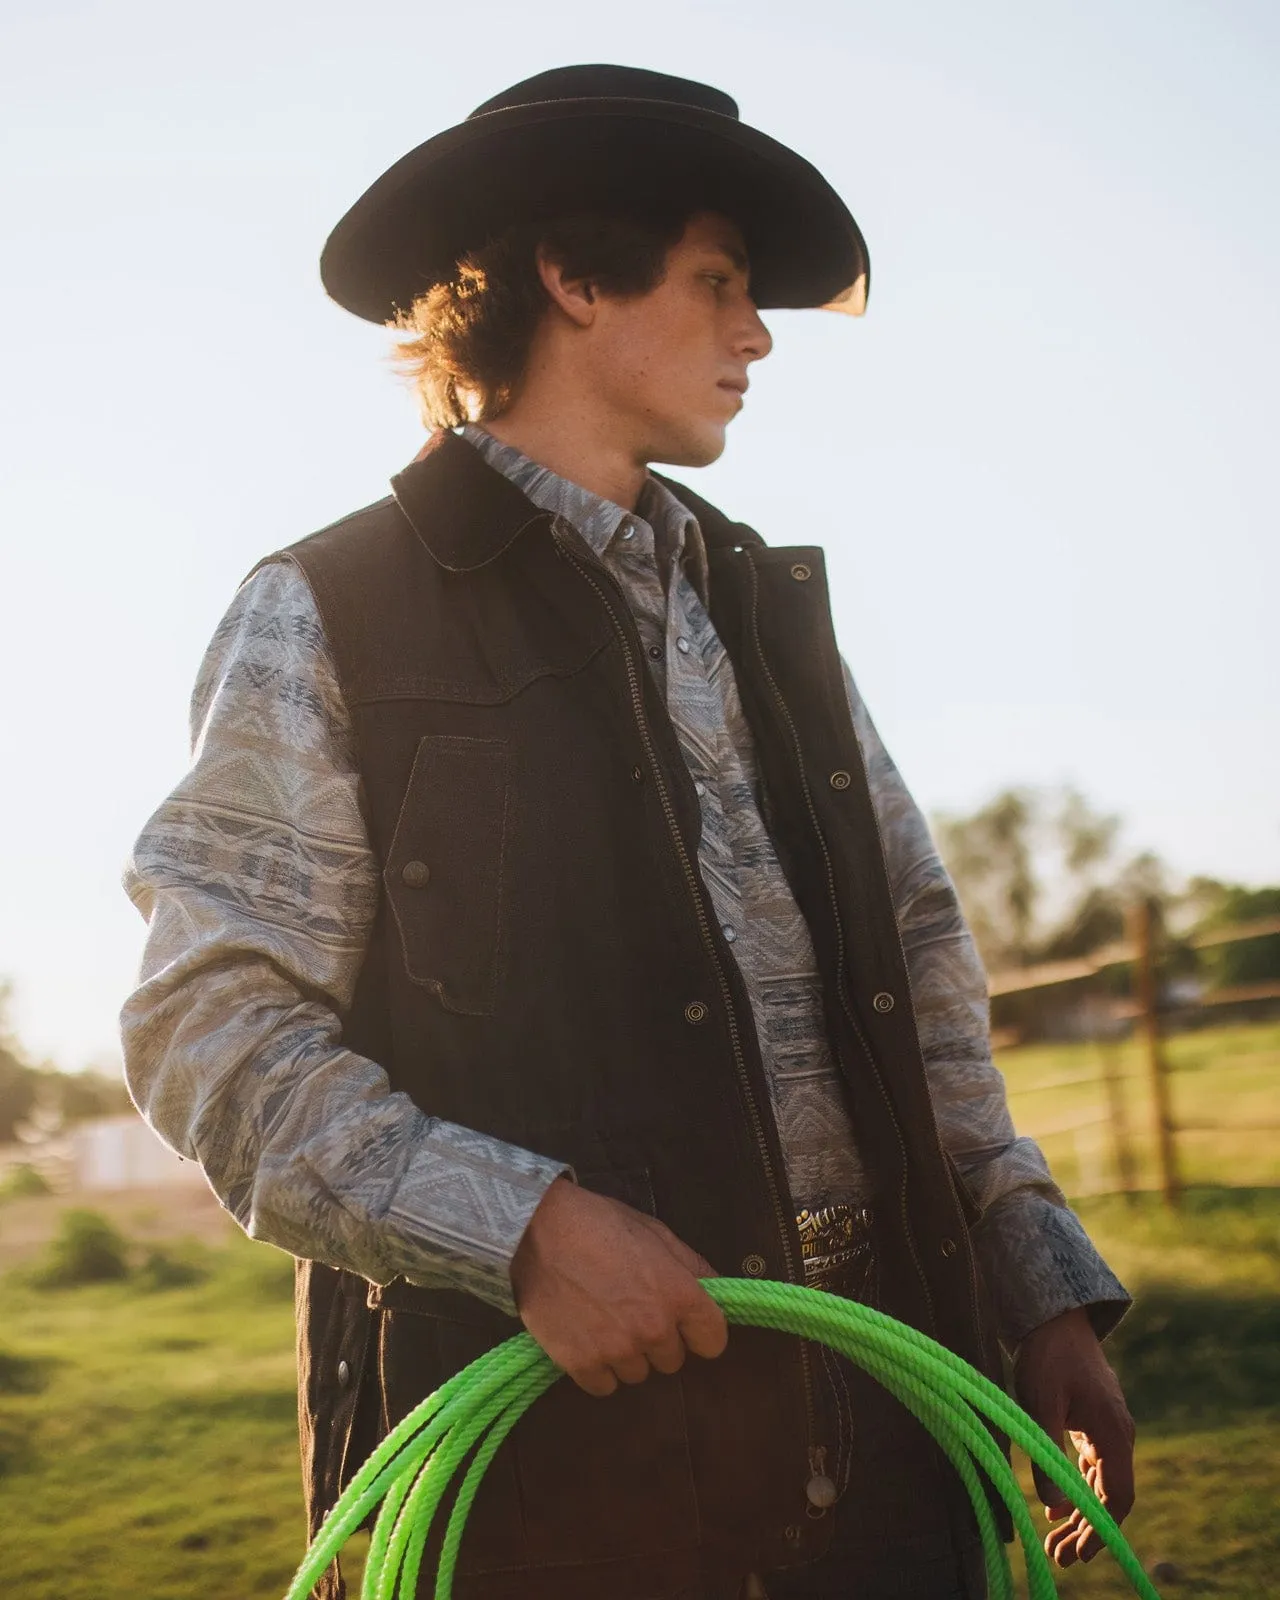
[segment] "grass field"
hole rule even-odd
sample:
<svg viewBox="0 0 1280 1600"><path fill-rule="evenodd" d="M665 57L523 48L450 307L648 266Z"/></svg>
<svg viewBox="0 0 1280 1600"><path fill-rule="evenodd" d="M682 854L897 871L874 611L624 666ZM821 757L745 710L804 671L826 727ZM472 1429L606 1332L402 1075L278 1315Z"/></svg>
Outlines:
<svg viewBox="0 0 1280 1600"><path fill-rule="evenodd" d="M1195 1127L1177 1136L1177 1161L1185 1182L1212 1185L1228 1177L1233 1184L1264 1186L1280 1185L1280 1025L1218 1027L1175 1035L1165 1041L1174 1122ZM1087 1044L1026 1046L997 1056L1008 1083L1011 1106L1018 1129L1038 1137L1061 1184L1071 1196L1119 1188L1114 1141L1103 1080L1103 1046ZM1143 1044L1136 1039L1112 1045L1114 1070L1121 1081L1121 1103L1140 1187L1156 1187L1151 1091Z"/></svg>
<svg viewBox="0 0 1280 1600"><path fill-rule="evenodd" d="M4 1530L6 1593L30 1600L264 1600L282 1596L304 1548L295 1415L290 1257L245 1239L214 1204L185 1200L172 1217L136 1196L115 1197L102 1207L134 1238L187 1235L177 1253L208 1270L203 1282L144 1290L136 1279L49 1292L22 1281L22 1270L41 1252L65 1202L53 1197L0 1206L0 1264L7 1268L0 1333L0 1525ZM1249 1189L1194 1188L1181 1214L1170 1216L1149 1196L1080 1201L1084 1221L1139 1301L1109 1345L1139 1422L1139 1504L1126 1528L1145 1563L1171 1562L1180 1574L1162 1592L1245 1600L1280 1594L1280 1449L1280 1189L1252 1144L1249 1156L1218 1169L1253 1177ZM1222 1088L1211 1035L1191 1035L1179 1089L1226 1115L1238 1095L1257 1120L1273 1119L1280 1100L1280 1029L1251 1040L1241 1029L1220 1036ZM1025 1051L1004 1059L1021 1123L1041 1078L1084 1067L1085 1053ZM1113 1597L1128 1592L1108 1556L1060 1578L1064 1596ZM1258 1090L1270 1066L1270 1097Z"/></svg>

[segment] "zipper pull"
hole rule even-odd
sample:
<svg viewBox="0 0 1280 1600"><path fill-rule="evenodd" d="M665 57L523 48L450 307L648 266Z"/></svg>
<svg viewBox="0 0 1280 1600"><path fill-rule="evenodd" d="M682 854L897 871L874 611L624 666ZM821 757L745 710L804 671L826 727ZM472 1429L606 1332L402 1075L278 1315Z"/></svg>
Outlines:
<svg viewBox="0 0 1280 1600"><path fill-rule="evenodd" d="M811 1475L806 1485L805 1493L810 1505L818 1510L819 1515L834 1504L838 1496L835 1484L825 1471L826 1447L817 1446L810 1449L809 1460Z"/></svg>

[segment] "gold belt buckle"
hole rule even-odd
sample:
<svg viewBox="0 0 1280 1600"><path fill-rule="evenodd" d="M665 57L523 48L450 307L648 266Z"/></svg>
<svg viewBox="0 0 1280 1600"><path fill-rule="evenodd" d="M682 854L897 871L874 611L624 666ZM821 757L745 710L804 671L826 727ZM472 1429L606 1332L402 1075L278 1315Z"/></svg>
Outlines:
<svg viewBox="0 0 1280 1600"><path fill-rule="evenodd" d="M870 1209L846 1203L834 1203L815 1209L803 1208L797 1213L805 1286L839 1293L846 1292L855 1281L864 1279L871 1260L873 1214Z"/></svg>

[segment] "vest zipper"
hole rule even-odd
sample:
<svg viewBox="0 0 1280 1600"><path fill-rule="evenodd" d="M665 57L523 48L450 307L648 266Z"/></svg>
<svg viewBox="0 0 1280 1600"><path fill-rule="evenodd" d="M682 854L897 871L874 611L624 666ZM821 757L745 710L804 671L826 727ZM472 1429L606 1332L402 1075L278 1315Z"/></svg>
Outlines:
<svg viewBox="0 0 1280 1600"><path fill-rule="evenodd" d="M746 1069L732 995L719 954L714 945L698 885L652 742L641 685L627 628L590 569L598 565L602 577L616 590L625 608L625 598L613 577L598 562L585 560L566 542L553 518L551 531L558 547L600 597L622 646L634 715L674 847L692 899L702 941L713 964L729 1028L735 1068L764 1169L779 1236L788 1281L800 1283L775 1171L770 1158L759 1109ZM823 1447L815 1445L817 1432L809 1354L805 1340L799 1342L805 1397L809 1470L813 1474L813 1461Z"/></svg>
<svg viewBox="0 0 1280 1600"><path fill-rule="evenodd" d="M902 1162L903 1180L899 1188L899 1207L905 1239L925 1297L932 1331L936 1328L936 1309L911 1229L906 1199L907 1152L900 1125L888 1094L879 1065L848 1001L846 969L846 942L836 893L832 862L813 803L797 730L789 709L776 683L764 652L758 624L758 571L748 554L747 563L750 573L750 622L753 644L763 674L790 735L802 792L814 834L822 851L829 902L837 937L837 992L841 1007L873 1070L876 1082L898 1142ZM883 843L876 821L877 840L883 858Z"/></svg>

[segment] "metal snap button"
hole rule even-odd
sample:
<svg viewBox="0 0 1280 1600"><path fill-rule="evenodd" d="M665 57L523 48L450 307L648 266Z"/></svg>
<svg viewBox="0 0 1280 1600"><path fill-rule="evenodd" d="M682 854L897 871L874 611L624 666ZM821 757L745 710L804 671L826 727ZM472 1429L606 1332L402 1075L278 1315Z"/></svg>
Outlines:
<svg viewBox="0 0 1280 1600"><path fill-rule="evenodd" d="M402 880L408 887L418 889L425 887L430 877L430 869L425 862L418 860L410 860L404 864L401 873Z"/></svg>
<svg viewBox="0 0 1280 1600"><path fill-rule="evenodd" d="M685 1019L692 1024L700 1024L705 1020L708 1014L708 1007L700 1001L692 1001L685 1006L684 1011Z"/></svg>
<svg viewBox="0 0 1280 1600"><path fill-rule="evenodd" d="M337 1368L337 1378L340 1385L344 1387L348 1384L350 1376L350 1369L347 1361L343 1359L339 1361Z"/></svg>
<svg viewBox="0 0 1280 1600"><path fill-rule="evenodd" d="M894 1009L895 1001L893 995L886 991L880 991L873 997L873 1005L876 1012L887 1013Z"/></svg>
<svg viewBox="0 0 1280 1600"><path fill-rule="evenodd" d="M660 646L656 645L650 645L647 649L647 653L651 659L657 660L661 658L663 652Z"/></svg>
<svg viewBox="0 0 1280 1600"><path fill-rule="evenodd" d="M742 1269L748 1276L757 1277L762 1276L766 1267L765 1259L757 1253L752 1253L743 1258Z"/></svg>
<svg viewBox="0 0 1280 1600"><path fill-rule="evenodd" d="M945 1258L949 1258L955 1255L957 1248L956 1241L948 1236L941 1241L940 1247L941 1253Z"/></svg>
<svg viewBox="0 0 1280 1600"><path fill-rule="evenodd" d="M794 1543L800 1541L802 1529L797 1525L788 1525L784 1530L784 1536L790 1542Z"/></svg>
<svg viewBox="0 0 1280 1600"><path fill-rule="evenodd" d="M846 770L837 770L830 775L829 781L832 788L838 790L845 790L851 785L851 775Z"/></svg>
<svg viewBox="0 0 1280 1600"><path fill-rule="evenodd" d="M642 768L638 765L634 765L631 770L631 776L636 783L640 783L643 779L643 773Z"/></svg>
<svg viewBox="0 0 1280 1600"><path fill-rule="evenodd" d="M798 581L804 581L810 578L811 574L811 569L805 563L796 563L790 569L792 577Z"/></svg>

